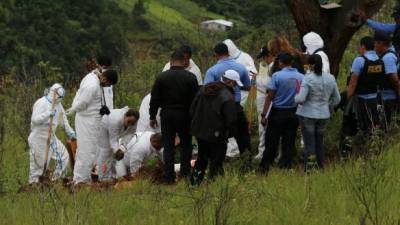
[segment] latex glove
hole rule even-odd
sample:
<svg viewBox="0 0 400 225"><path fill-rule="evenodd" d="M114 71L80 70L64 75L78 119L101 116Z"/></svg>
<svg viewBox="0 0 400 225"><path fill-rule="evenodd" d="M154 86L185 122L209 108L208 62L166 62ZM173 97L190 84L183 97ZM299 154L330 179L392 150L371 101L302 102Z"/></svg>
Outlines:
<svg viewBox="0 0 400 225"><path fill-rule="evenodd" d="M115 154L115 156L114 156L117 161L119 161L123 159L124 157L124 152L120 149L118 149Z"/></svg>
<svg viewBox="0 0 400 225"><path fill-rule="evenodd" d="M50 117L54 117L56 114L56 110L49 110L49 115Z"/></svg>
<svg viewBox="0 0 400 225"><path fill-rule="evenodd" d="M72 140L76 140L76 133L74 132L70 132L67 134L68 138L68 139Z"/></svg>

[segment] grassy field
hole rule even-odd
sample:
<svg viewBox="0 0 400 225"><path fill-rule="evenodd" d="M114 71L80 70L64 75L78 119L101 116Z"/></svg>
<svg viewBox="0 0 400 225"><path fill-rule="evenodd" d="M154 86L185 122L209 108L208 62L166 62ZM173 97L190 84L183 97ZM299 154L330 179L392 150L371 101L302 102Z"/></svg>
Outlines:
<svg viewBox="0 0 400 225"><path fill-rule="evenodd" d="M326 136L326 150L330 156L328 169L320 172L315 171L307 176L299 166L291 171L278 170L274 168L268 176L257 175L254 171L240 176L237 170L241 161L231 161L226 164L226 176L211 183L206 182L199 187L192 187L183 181L174 186L155 185L146 180L139 180L116 190L96 190L89 188L76 191L72 191L59 185L46 189L39 189L25 193L17 193L20 187L27 184L29 162L26 141L29 131L29 118L33 101L42 94L44 86L34 83L29 86L21 86L11 80L4 90L6 95L0 95L0 101L4 101L4 111L0 111L0 122L4 122L7 133L0 148L0 224L55 224L59 225L92 224L118 225L127 224L158 224L207 225L211 224L286 225L343 225L358 224L391 225L400 224L399 206L400 202L400 151L399 137L388 140L377 140L367 150L372 152L366 157L356 157L344 162L337 159L338 138L340 134L341 113L335 114L329 124ZM115 88L115 102L118 107L139 105L142 97L148 93L154 78L168 59L168 52L164 50L181 42L190 41L195 50L194 58L204 72L214 61L211 52L212 47L222 36L211 37L196 31L198 22L207 18L219 18L219 16L208 12L189 1L173 0L150 0L145 3L147 11L145 17L152 25L150 32L132 33L132 47L136 53L139 49L144 52L146 60L139 60L138 53L125 60L128 66L121 68L121 81ZM362 29L353 39L342 61L338 83L343 91L350 65L355 56L360 37L369 34L368 29ZM261 45L273 36L270 33L259 35L256 31L236 41L245 51L255 55ZM121 7L130 12L136 0L118 0ZM64 105L70 106L74 90L68 89ZM53 79L53 75L45 74L44 79ZM185 12L188 8L193 9L190 13ZM54 80L60 80L55 75Z"/></svg>
<svg viewBox="0 0 400 225"><path fill-rule="evenodd" d="M1 176L0 213L0 224L116 224L192 224L196 225L211 224L270 224L305 225L312 224L331 225L356 224L381 224L398 224L400 220L399 212L400 198L400 163L399 143L390 148L395 139L387 142L380 141L369 148L372 152L368 157L355 158L346 162L332 162L325 171L314 171L310 174L305 174L300 167L287 171L274 168L268 176L261 176L252 171L244 175L239 175L237 168L241 161L231 161L226 164L226 176L210 183L206 182L198 187L192 187L182 180L175 186L156 185L146 180L138 180L115 189L99 190L88 188L75 191L65 188L60 184L50 188L33 190L26 193L17 193L19 187L27 182L28 158L24 143L19 142L14 138L8 138L2 150L3 163L0 172ZM374 148L384 152L378 155L373 154Z"/></svg>

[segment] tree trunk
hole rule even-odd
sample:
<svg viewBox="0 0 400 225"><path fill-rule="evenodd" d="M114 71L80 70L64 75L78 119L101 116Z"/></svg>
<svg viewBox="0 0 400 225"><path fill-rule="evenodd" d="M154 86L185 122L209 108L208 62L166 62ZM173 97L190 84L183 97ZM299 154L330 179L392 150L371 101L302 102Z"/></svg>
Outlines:
<svg viewBox="0 0 400 225"><path fill-rule="evenodd" d="M301 36L302 36L311 31L318 33L324 39L326 52L330 60L331 72L337 76L339 72L339 66L346 48L353 35L362 25L361 19L357 16L360 11L364 11L368 18L377 13L382 6L385 0L344 0L340 3L342 7L328 10L320 7L319 0L286 0L286 3L294 18L298 30Z"/></svg>

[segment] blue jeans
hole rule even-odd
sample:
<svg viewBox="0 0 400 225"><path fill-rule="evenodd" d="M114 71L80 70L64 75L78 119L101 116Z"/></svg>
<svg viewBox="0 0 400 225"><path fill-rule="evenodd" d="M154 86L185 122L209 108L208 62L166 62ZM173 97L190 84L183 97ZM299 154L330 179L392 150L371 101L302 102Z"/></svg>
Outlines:
<svg viewBox="0 0 400 225"><path fill-rule="evenodd" d="M303 117L300 117L300 121L302 133L304 141L305 148L304 157L305 161L305 165L307 165L308 156L315 155L316 157L319 168L323 168L324 155L323 144L323 137L328 119L315 119Z"/></svg>

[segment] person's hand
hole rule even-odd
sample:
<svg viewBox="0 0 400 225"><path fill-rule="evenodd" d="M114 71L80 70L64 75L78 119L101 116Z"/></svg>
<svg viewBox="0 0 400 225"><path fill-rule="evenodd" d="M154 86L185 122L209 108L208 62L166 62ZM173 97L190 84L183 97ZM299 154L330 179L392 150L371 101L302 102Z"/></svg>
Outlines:
<svg viewBox="0 0 400 225"><path fill-rule="evenodd" d="M268 122L268 119L265 117L264 116L261 120L261 123L264 127L267 126Z"/></svg>
<svg viewBox="0 0 400 225"><path fill-rule="evenodd" d="M56 110L49 110L49 115L50 117L54 117L56 114Z"/></svg>
<svg viewBox="0 0 400 225"><path fill-rule="evenodd" d="M115 154L115 159L118 161L122 160L124 157L124 152L122 150L118 149Z"/></svg>
<svg viewBox="0 0 400 225"><path fill-rule="evenodd" d="M149 124L151 128L156 129L158 127L158 123L157 120L150 120L150 124Z"/></svg>
<svg viewBox="0 0 400 225"><path fill-rule="evenodd" d="M76 133L75 132L71 132L67 134L69 140L76 140Z"/></svg>

